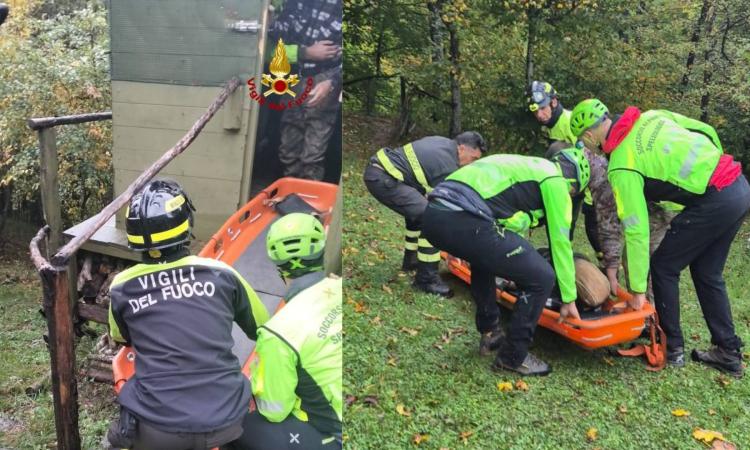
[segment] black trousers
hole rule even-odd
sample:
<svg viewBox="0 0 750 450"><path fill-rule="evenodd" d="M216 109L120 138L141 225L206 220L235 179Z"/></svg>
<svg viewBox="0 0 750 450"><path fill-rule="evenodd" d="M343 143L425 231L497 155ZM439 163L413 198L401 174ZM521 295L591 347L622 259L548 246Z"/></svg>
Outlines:
<svg viewBox="0 0 750 450"><path fill-rule="evenodd" d="M114 448L128 448L132 450L206 450L226 444L238 438L242 433L242 419L238 420L224 428L215 431L202 433L178 432L163 431L152 424L137 418L127 410L121 407L120 418L112 423L108 432L108 439Z"/></svg>
<svg viewBox="0 0 750 450"><path fill-rule="evenodd" d="M711 334L712 343L728 349L738 349L741 342L735 333L730 305L722 273L733 240L750 208L750 187L742 174L733 184L719 191L712 187L694 204L687 207L673 219L664 239L654 253L651 260L651 271L656 308L670 348L685 347L680 324L679 291L679 273L689 266L699 303Z"/></svg>
<svg viewBox="0 0 750 450"><path fill-rule="evenodd" d="M422 216L427 205L427 198L416 189L393 178L383 170L369 164L365 169L363 178L368 191L381 203L405 218L408 230L420 230Z"/></svg>
<svg viewBox="0 0 750 450"><path fill-rule="evenodd" d="M341 439L323 435L309 423L303 422L291 415L281 422L276 423L268 421L257 410L245 416L243 424L243 432L242 437L226 447L231 450L282 450L286 449L293 450L306 450L310 449L333 450L342 448Z"/></svg>
<svg viewBox="0 0 750 450"><path fill-rule="evenodd" d="M405 246L406 251L417 251L417 257L419 261L433 266L435 271L440 258L438 249L433 246L429 241L421 235L422 216L427 205L427 199L422 193L413 187L398 181L381 169L369 164L364 172L364 182L370 193L381 203L405 218L406 233ZM418 271L417 278L424 278L420 281L430 282L432 272Z"/></svg>
<svg viewBox="0 0 750 450"><path fill-rule="evenodd" d="M422 227L423 235L438 248L469 262L471 266L471 293L476 305L476 325L479 332L484 333L493 329L500 317L500 307L496 302L496 290L495 277L500 276L514 281L518 287L520 294L514 308L506 340L498 354L504 363L514 367L522 363L528 352L541 313L555 281L554 269L534 248L530 243L515 233L497 228L494 223L463 211L451 211L431 201L424 214Z"/></svg>

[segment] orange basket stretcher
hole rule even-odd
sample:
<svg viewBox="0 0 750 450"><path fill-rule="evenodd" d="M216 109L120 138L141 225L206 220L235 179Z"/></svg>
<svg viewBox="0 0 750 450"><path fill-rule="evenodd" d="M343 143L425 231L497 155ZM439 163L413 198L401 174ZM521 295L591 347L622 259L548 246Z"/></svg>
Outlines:
<svg viewBox="0 0 750 450"><path fill-rule="evenodd" d="M591 350L630 342L640 337L643 331L651 322L655 321L655 311L653 306L646 301L641 310L636 311L627 307L625 301L632 295L621 289L618 293L618 298L614 300L609 300L601 307L601 311L594 314L588 314L581 312L582 319L566 319L563 323L558 323L559 313L549 308L544 308L538 324L562 336L585 349ZM469 264L462 260L443 252L442 255L451 273L470 285L471 273ZM517 298L505 290L497 289L497 301L504 306L511 308Z"/></svg>
<svg viewBox="0 0 750 450"><path fill-rule="evenodd" d="M230 265L242 275L261 299L269 312L276 313L284 304L282 297L286 290L286 285L280 276L276 267L266 256L265 237L269 227L280 216L275 207L293 194L317 212L319 218L327 229L332 217L338 186L334 184L286 177L279 179L262 191L232 215L204 246L198 256L220 260ZM134 375L136 354L132 347L123 347L113 359L113 373L114 389L118 394L128 379ZM243 372L249 379L251 367L255 358L254 341L250 340L238 326L234 323L232 333L234 341L233 352L241 363Z"/></svg>

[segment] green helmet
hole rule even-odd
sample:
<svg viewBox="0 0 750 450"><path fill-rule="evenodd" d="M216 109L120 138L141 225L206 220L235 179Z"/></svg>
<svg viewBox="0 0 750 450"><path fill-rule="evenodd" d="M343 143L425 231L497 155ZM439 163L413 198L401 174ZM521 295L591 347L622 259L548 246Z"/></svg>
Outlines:
<svg viewBox="0 0 750 450"><path fill-rule="evenodd" d="M284 278L295 278L310 272L322 270L322 265L325 243L325 231L320 221L312 215L301 213L292 213L282 217L272 224L267 234L266 243L268 256L278 267Z"/></svg>
<svg viewBox="0 0 750 450"><path fill-rule="evenodd" d="M570 179L574 176L575 180L578 184L577 195L585 190L588 185L590 178L590 166L583 150L575 147L570 147L557 152L551 159L559 164L566 179Z"/></svg>
<svg viewBox="0 0 750 450"><path fill-rule="evenodd" d="M586 130L602 122L608 116L609 110L599 99L587 99L580 102L572 111L570 119L570 126L572 134L576 137L580 137Z"/></svg>

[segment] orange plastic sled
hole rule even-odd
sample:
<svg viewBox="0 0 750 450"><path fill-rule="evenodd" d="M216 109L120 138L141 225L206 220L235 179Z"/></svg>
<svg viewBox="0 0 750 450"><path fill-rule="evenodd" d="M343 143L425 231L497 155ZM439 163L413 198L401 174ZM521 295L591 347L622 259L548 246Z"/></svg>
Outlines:
<svg viewBox="0 0 750 450"><path fill-rule="evenodd" d="M544 309L538 323L542 326L559 334L585 349L591 350L614 345L626 343L638 339L645 327L652 325L648 322L655 322L655 311L652 305L646 301L641 310L636 311L627 307L625 301L631 296L627 291L619 290L617 300L609 300L601 307L605 314L589 319L566 319L563 323L558 323L559 313L547 308ZM465 282L470 285L471 274L469 265L461 259L454 257L443 252L442 255L450 271ZM497 294L498 302L507 307L512 307L516 300L514 296L505 291L498 289Z"/></svg>
<svg viewBox="0 0 750 450"><path fill-rule="evenodd" d="M275 266L267 257L265 247L265 236L269 226L280 216L274 207L293 193L316 210L326 229L330 223L338 186L334 184L293 178L281 178L262 191L230 217L218 232L214 234L200 252L199 256L220 260L234 267L248 282L260 297L269 312L277 312L284 304L282 297L285 291L285 284L281 279ZM135 350L130 347L123 347L113 359L113 375L115 392L119 393L126 382L135 372ZM232 334L235 341L233 352L243 364L242 371L250 379L250 368L255 357L254 345L235 324Z"/></svg>

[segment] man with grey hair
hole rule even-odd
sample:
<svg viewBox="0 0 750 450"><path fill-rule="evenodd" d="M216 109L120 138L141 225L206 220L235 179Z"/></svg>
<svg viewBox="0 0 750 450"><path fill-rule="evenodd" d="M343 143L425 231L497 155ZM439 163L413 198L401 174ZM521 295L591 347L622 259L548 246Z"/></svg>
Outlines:
<svg viewBox="0 0 750 450"><path fill-rule="evenodd" d="M405 218L406 226L406 238L402 270L416 270L414 285L420 291L450 298L452 291L443 283L438 274L438 268L440 257L439 251L421 236L421 219L427 204L426 196L435 186L460 167L479 159L486 150L486 145L482 136L476 131L468 131L458 135L453 139L437 136L429 136L395 148L382 148L371 159L364 173L364 181L371 194L380 202Z"/></svg>

